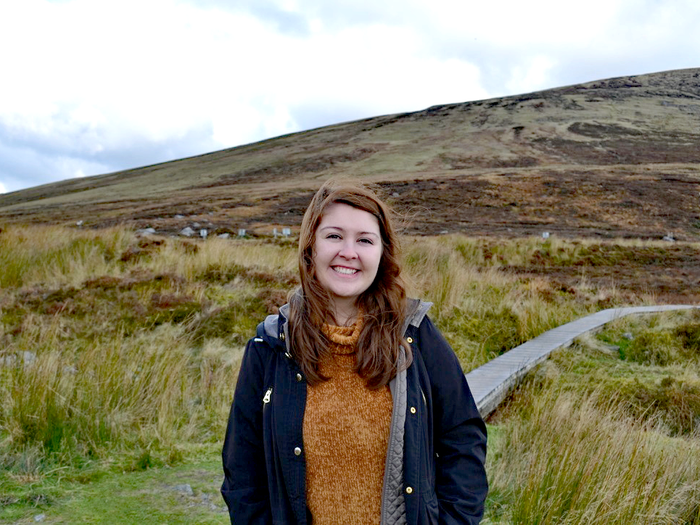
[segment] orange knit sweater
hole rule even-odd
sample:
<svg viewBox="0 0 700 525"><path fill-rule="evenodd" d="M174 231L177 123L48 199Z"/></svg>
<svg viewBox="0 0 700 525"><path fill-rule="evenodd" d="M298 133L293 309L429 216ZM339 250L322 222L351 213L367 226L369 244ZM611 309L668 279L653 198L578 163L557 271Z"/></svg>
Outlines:
<svg viewBox="0 0 700 525"><path fill-rule="evenodd" d="M359 319L352 327L324 326L323 331L331 341L331 358L320 364L320 372L330 380L308 387L303 427L303 435L306 459L306 499L315 525L379 524L384 470L389 437L392 403L389 387L376 390L368 389L363 378L353 371L357 344L363 321Z"/></svg>

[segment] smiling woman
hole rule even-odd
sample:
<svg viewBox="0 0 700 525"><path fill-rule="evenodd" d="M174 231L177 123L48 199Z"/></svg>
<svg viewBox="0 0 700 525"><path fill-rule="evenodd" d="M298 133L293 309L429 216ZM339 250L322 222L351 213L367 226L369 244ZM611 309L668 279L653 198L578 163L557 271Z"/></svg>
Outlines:
<svg viewBox="0 0 700 525"><path fill-rule="evenodd" d="M328 206L316 233L313 261L318 281L332 296L334 321L345 326L348 321L355 318L357 312L356 303L358 297L369 288L376 276L382 253L382 246L378 220L370 213L343 203L338 203Z"/></svg>
<svg viewBox="0 0 700 525"><path fill-rule="evenodd" d="M300 287L276 316L269 316L246 347L233 402L223 451L224 481L221 491L228 505L232 523L337 524L477 524L481 518L487 491L485 470L486 430L454 353L426 315L431 304L406 298L398 259L398 241L385 204L372 192L359 184L328 181L317 191L304 216L299 241Z"/></svg>

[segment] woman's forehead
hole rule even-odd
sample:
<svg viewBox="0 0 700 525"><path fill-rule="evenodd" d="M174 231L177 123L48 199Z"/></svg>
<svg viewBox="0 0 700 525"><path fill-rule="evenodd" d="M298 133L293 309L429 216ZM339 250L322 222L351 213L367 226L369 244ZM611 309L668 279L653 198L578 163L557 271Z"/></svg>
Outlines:
<svg viewBox="0 0 700 525"><path fill-rule="evenodd" d="M333 228L345 230L361 231L378 234L380 233L380 226L377 217L371 213L356 207L343 203L333 203L326 208L319 223L318 229Z"/></svg>

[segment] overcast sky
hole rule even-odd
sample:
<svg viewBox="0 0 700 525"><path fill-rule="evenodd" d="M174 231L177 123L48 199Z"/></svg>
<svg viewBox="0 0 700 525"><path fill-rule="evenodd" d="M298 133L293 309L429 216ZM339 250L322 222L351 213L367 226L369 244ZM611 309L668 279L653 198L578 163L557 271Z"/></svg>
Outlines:
<svg viewBox="0 0 700 525"><path fill-rule="evenodd" d="M700 66L700 2L693 0L589 0L575 3L558 0L353 0L0 0L0 193L70 178L106 173L212 151L328 124L398 112L421 110L432 105L503 96L605 78Z"/></svg>

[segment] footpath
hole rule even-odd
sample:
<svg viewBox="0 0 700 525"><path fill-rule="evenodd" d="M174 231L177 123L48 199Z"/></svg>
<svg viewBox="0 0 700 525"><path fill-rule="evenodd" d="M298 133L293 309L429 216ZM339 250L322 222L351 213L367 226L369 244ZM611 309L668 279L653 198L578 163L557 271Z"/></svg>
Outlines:
<svg viewBox="0 0 700 525"><path fill-rule="evenodd" d="M552 351L570 345L576 338L585 333L599 330L603 325L624 316L654 313L667 311L700 308L700 305L663 305L659 306L630 307L607 309L552 329L490 361L465 375L481 415L485 417L494 411L512 389L516 387L530 370L547 358Z"/></svg>

